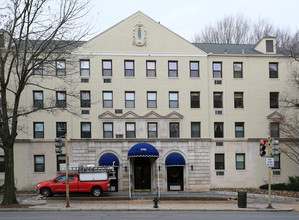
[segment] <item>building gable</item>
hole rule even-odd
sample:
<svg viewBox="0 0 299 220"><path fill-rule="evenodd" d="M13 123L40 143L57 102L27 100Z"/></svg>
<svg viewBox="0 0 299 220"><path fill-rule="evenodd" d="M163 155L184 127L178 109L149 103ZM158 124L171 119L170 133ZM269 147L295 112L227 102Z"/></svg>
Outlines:
<svg viewBox="0 0 299 220"><path fill-rule="evenodd" d="M134 55L141 55L145 54L150 55L160 55L164 54L175 55L193 55L195 56L206 55L206 53L200 49L162 25L141 12L139 11L95 37L73 51L74 54L113 55L129 54Z"/></svg>

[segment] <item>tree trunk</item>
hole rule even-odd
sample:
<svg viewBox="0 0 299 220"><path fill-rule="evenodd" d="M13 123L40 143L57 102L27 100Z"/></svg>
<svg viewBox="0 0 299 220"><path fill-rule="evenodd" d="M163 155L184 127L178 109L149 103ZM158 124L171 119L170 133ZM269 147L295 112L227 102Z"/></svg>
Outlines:
<svg viewBox="0 0 299 220"><path fill-rule="evenodd" d="M4 194L2 204L3 205L18 204L17 200L16 199L15 185L14 178L14 154L13 145L11 146L6 146L4 149L5 159L4 157L5 163L5 175L4 190Z"/></svg>

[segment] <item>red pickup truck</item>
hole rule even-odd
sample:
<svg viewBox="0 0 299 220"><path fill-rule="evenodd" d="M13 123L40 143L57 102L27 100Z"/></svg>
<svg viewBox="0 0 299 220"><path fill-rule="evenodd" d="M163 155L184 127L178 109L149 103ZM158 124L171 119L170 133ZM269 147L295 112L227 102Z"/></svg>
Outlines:
<svg viewBox="0 0 299 220"><path fill-rule="evenodd" d="M110 187L110 181L106 173L97 176L92 174L87 175L75 174L69 174L69 193L79 193L90 192L93 196L98 197L102 195L102 193L108 191ZM66 175L64 174L58 176L54 179L50 181L46 181L38 183L36 190L37 193L45 197L49 197L54 194L61 193L66 193Z"/></svg>

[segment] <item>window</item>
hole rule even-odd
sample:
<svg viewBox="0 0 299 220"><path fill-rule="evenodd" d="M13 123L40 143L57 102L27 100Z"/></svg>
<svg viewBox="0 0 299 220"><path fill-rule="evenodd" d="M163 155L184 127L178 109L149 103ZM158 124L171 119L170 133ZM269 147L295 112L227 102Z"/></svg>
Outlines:
<svg viewBox="0 0 299 220"><path fill-rule="evenodd" d="M91 106L91 102L90 91L80 91L80 98L81 106L82 108L86 107L90 107Z"/></svg>
<svg viewBox="0 0 299 220"><path fill-rule="evenodd" d="M57 171L60 171L60 164L65 164L66 162L65 155L57 155Z"/></svg>
<svg viewBox="0 0 299 220"><path fill-rule="evenodd" d="M169 92L169 108L178 108L179 106L179 93L177 92Z"/></svg>
<svg viewBox="0 0 299 220"><path fill-rule="evenodd" d="M220 62L213 62L213 78L222 78L222 63Z"/></svg>
<svg viewBox="0 0 299 220"><path fill-rule="evenodd" d="M103 91L103 108L112 108L113 106L113 95L112 91Z"/></svg>
<svg viewBox="0 0 299 220"><path fill-rule="evenodd" d="M238 138L243 138L244 136L244 122L235 122L235 137Z"/></svg>
<svg viewBox="0 0 299 220"><path fill-rule="evenodd" d="M56 107L61 108L66 108L66 92L64 91L57 91L56 94Z"/></svg>
<svg viewBox="0 0 299 220"><path fill-rule="evenodd" d="M278 78L278 63L269 63L269 78Z"/></svg>
<svg viewBox="0 0 299 220"><path fill-rule="evenodd" d="M241 62L234 62L233 64L234 78L243 78L243 63Z"/></svg>
<svg viewBox="0 0 299 220"><path fill-rule="evenodd" d="M279 93L277 92L270 92L270 108L279 108Z"/></svg>
<svg viewBox="0 0 299 220"><path fill-rule="evenodd" d="M34 172L44 172L45 170L45 159L44 155L34 155Z"/></svg>
<svg viewBox="0 0 299 220"><path fill-rule="evenodd" d="M35 60L33 63L34 67L33 65L33 75L43 75L43 65L42 60Z"/></svg>
<svg viewBox="0 0 299 220"><path fill-rule="evenodd" d="M191 138L200 138L200 122L191 122Z"/></svg>
<svg viewBox="0 0 299 220"><path fill-rule="evenodd" d="M234 92L234 107L237 108L241 108L245 107L243 105L243 92Z"/></svg>
<svg viewBox="0 0 299 220"><path fill-rule="evenodd" d="M236 158L235 156L236 162L236 169L239 170L244 170L245 168L245 154L236 154Z"/></svg>
<svg viewBox="0 0 299 220"><path fill-rule="evenodd" d="M135 108L135 92L125 92L125 107L128 108Z"/></svg>
<svg viewBox="0 0 299 220"><path fill-rule="evenodd" d="M178 62L176 61L169 61L168 64L168 77L178 77Z"/></svg>
<svg viewBox="0 0 299 220"><path fill-rule="evenodd" d="M88 60L80 60L80 76L90 76L90 61Z"/></svg>
<svg viewBox="0 0 299 220"><path fill-rule="evenodd" d="M102 63L102 76L112 76L112 60L103 60Z"/></svg>
<svg viewBox="0 0 299 220"><path fill-rule="evenodd" d="M146 76L149 77L156 77L156 61L146 61Z"/></svg>
<svg viewBox="0 0 299 220"><path fill-rule="evenodd" d="M125 61L125 76L128 77L134 77L134 61Z"/></svg>
<svg viewBox="0 0 299 220"><path fill-rule="evenodd" d="M280 162L280 154L276 155L274 155L274 167L271 169L281 169Z"/></svg>
<svg viewBox="0 0 299 220"><path fill-rule="evenodd" d="M66 61L64 60L57 60L56 63L56 75L59 76L65 76L66 74Z"/></svg>
<svg viewBox="0 0 299 220"><path fill-rule="evenodd" d="M213 96L214 98L214 108L223 108L223 92L214 92Z"/></svg>
<svg viewBox="0 0 299 220"><path fill-rule="evenodd" d="M157 127L157 123L155 122L150 122L147 124L148 130L148 138L157 138L158 136Z"/></svg>
<svg viewBox="0 0 299 220"><path fill-rule="evenodd" d="M190 77L199 77L199 62L197 61L190 61Z"/></svg>
<svg viewBox="0 0 299 220"><path fill-rule="evenodd" d="M5 172L5 167L4 156L0 156L0 172Z"/></svg>
<svg viewBox="0 0 299 220"><path fill-rule="evenodd" d="M266 40L266 52L274 52L274 47L273 49L274 44L273 46L273 40Z"/></svg>
<svg viewBox="0 0 299 220"><path fill-rule="evenodd" d="M278 134L280 133L279 130L279 123L275 122L271 122L273 123L270 123L270 137L277 137L281 136Z"/></svg>
<svg viewBox="0 0 299 220"><path fill-rule="evenodd" d="M126 123L126 138L136 138L136 134L135 123Z"/></svg>
<svg viewBox="0 0 299 220"><path fill-rule="evenodd" d="M179 123L176 123L172 122L169 124L170 130L170 138L178 138L180 137L179 132Z"/></svg>
<svg viewBox="0 0 299 220"><path fill-rule="evenodd" d="M147 92L147 108L157 108L157 92Z"/></svg>
<svg viewBox="0 0 299 220"><path fill-rule="evenodd" d="M89 122L81 122L81 138L91 138L91 123Z"/></svg>
<svg viewBox="0 0 299 220"><path fill-rule="evenodd" d="M215 154L215 170L224 170L225 168L224 154Z"/></svg>
<svg viewBox="0 0 299 220"><path fill-rule="evenodd" d="M33 91L33 107L36 108L41 108L45 107L43 105L43 91Z"/></svg>
<svg viewBox="0 0 299 220"><path fill-rule="evenodd" d="M223 138L224 136L223 126L223 122L215 122L214 125L214 137L217 138Z"/></svg>
<svg viewBox="0 0 299 220"><path fill-rule="evenodd" d="M44 123L42 122L35 122L33 123L34 129L34 138L44 138Z"/></svg>
<svg viewBox="0 0 299 220"><path fill-rule="evenodd" d="M67 123L65 122L56 122L56 137L60 137L65 136L65 135L67 132Z"/></svg>
<svg viewBox="0 0 299 220"><path fill-rule="evenodd" d="M191 102L191 108L200 108L200 92L190 92Z"/></svg>
<svg viewBox="0 0 299 220"><path fill-rule="evenodd" d="M110 123L106 122L108 123L103 123L103 138L113 138L113 123L109 122Z"/></svg>

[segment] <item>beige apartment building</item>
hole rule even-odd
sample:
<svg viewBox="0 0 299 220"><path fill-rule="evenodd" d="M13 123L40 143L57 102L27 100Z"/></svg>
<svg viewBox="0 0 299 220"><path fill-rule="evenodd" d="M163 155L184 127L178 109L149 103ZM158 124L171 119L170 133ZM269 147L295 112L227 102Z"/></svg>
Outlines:
<svg viewBox="0 0 299 220"><path fill-rule="evenodd" d="M105 166L115 164L117 171L117 179L112 182L113 190L128 192L151 191L207 191L213 188L255 188L267 182L267 169L264 158L259 156L259 139L271 137L280 138L279 124L283 118L280 97L291 89L288 82L290 62L276 47L275 37L266 36L255 45L199 44L192 44L141 12L137 12L104 32L86 42L81 42L56 62L56 69L48 68L46 64L37 69L33 80L45 85L52 84L58 91L45 91L36 87L28 87L22 98L22 106L37 108L55 99L58 108L51 111L39 111L19 121L22 128L15 146L15 176L17 190L33 190L38 182L54 178L59 170L59 164L65 162L65 156L55 154L54 139L67 133L70 163ZM275 166L272 170L274 183L287 182L289 176L298 175L298 167L282 154L275 157ZM0 185L3 181L3 152L0 150ZM47 71L55 71L59 78L42 78ZM72 82L66 85L65 80Z"/></svg>

